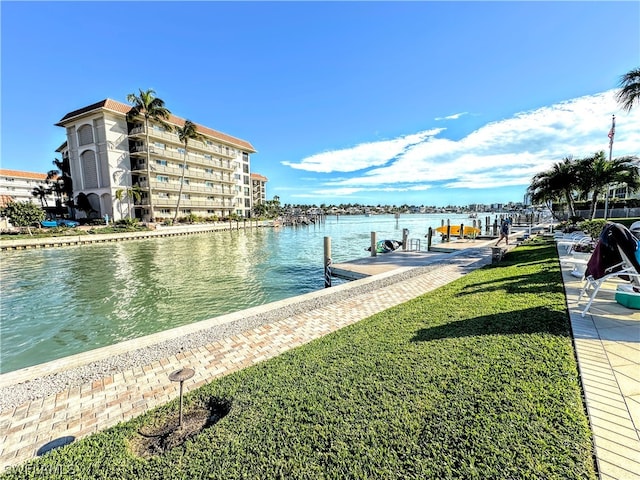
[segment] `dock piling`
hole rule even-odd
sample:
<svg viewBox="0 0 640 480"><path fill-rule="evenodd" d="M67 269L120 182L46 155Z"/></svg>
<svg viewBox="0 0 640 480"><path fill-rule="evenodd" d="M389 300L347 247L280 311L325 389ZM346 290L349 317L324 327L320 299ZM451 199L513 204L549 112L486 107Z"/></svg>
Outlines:
<svg viewBox="0 0 640 480"><path fill-rule="evenodd" d="M325 278L324 284L325 288L331 287L332 281L331 266L332 262L331 257L331 237L324 237L324 280Z"/></svg>

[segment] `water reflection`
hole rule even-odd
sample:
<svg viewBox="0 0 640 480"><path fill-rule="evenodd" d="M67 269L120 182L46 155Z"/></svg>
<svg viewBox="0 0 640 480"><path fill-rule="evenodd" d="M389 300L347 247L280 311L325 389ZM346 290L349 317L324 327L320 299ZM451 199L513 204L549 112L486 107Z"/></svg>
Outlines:
<svg viewBox="0 0 640 480"><path fill-rule="evenodd" d="M440 216L410 215L397 220L390 216L327 218L327 223L298 228L245 230L51 249L2 252L0 268L1 293L0 326L0 372L5 372L122 341L323 288L323 244L325 236L332 236L333 263L369 255L364 250L370 241L370 231L377 231L380 238L401 238L401 228L409 228L414 237L422 237L428 226L440 226Z"/></svg>

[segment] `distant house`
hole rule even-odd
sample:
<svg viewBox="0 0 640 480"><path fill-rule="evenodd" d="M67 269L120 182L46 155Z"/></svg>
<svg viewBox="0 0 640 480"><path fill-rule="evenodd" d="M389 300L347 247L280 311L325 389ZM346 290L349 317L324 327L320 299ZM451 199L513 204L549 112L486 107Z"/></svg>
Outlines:
<svg viewBox="0 0 640 480"><path fill-rule="evenodd" d="M35 188L41 188L47 191L51 186L46 183L47 174L42 173L38 173L14 170L0 169L0 206L4 207L9 201L22 202L32 202L39 205L41 204L40 199L32 194ZM55 206L55 197L53 193L48 193L43 198L43 202L45 206Z"/></svg>

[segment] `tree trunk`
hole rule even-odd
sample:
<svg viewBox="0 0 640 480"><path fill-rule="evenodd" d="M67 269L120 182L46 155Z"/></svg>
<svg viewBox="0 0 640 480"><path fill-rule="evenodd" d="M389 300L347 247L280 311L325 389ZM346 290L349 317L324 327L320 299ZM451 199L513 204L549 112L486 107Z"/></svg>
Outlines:
<svg viewBox="0 0 640 480"><path fill-rule="evenodd" d="M187 153L188 155L187 149L185 144L185 151L184 155L182 172L179 192L178 199L176 207L176 211L174 216L173 223L175 223L178 215L183 189L185 175L186 167Z"/></svg>
<svg viewBox="0 0 640 480"><path fill-rule="evenodd" d="M149 117L145 116L145 124L146 146L146 161L148 192L149 210L150 216L150 220L152 223L155 219L152 196L151 177L150 159L151 159L150 155L149 132L149 123L148 118Z"/></svg>
<svg viewBox="0 0 640 480"><path fill-rule="evenodd" d="M599 195L599 191L595 190L593 193L592 199L591 212L590 219L593 220L595 219L597 207L597 200Z"/></svg>

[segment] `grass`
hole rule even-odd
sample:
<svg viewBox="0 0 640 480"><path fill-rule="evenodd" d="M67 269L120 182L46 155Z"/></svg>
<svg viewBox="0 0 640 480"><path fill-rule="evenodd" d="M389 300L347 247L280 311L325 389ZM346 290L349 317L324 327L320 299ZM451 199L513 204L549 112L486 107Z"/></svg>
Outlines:
<svg viewBox="0 0 640 480"><path fill-rule="evenodd" d="M183 444L158 456L143 459L134 453L137 431L158 423L177 410L175 401L138 418L76 442L9 471L1 478L45 478L226 479L392 479L595 479L591 435L582 400L558 262L552 243L532 242L511 252L502 263L472 272L453 283L270 360L215 381L191 393L186 399L186 409L205 405L213 398L229 400L231 407L227 416Z"/></svg>

